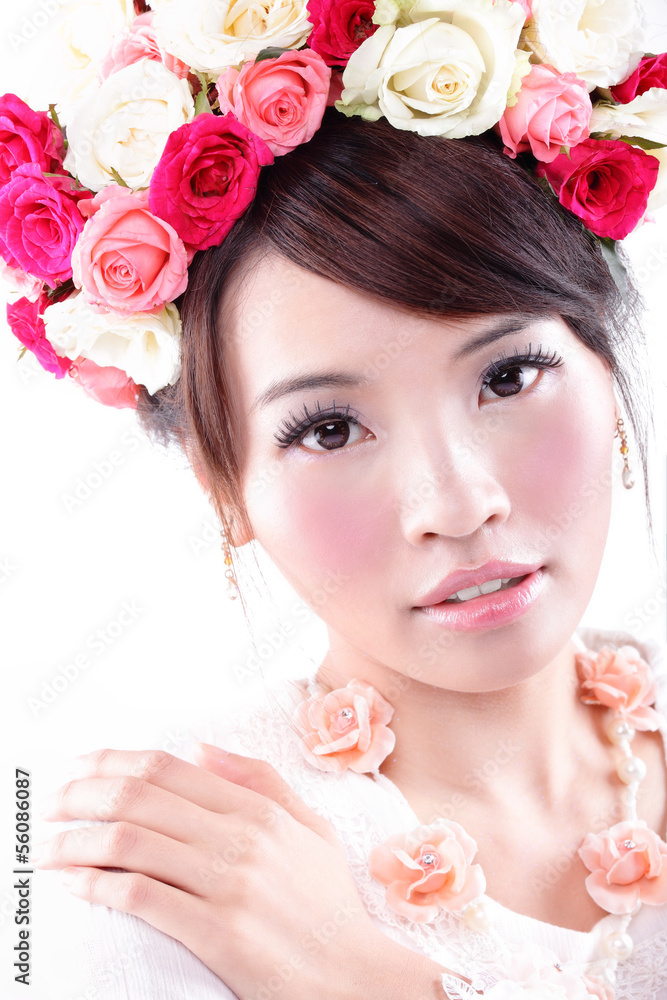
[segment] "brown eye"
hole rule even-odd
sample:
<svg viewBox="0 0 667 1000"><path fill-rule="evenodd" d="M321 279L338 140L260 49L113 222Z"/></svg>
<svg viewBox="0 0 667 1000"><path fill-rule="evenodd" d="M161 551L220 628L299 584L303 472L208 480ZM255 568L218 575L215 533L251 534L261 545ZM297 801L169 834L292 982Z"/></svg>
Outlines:
<svg viewBox="0 0 667 1000"><path fill-rule="evenodd" d="M301 439L299 443L308 450L317 451L323 450L327 451L340 450L351 440L355 442L362 438L362 428L360 424L351 418L342 419L338 418L321 423L311 427ZM309 447L314 443L317 447Z"/></svg>
<svg viewBox="0 0 667 1000"><path fill-rule="evenodd" d="M522 366L515 365L502 372L491 376L485 381L484 386L490 388L497 397L502 398L519 394L523 389L527 388L535 382L539 372L538 367L526 365ZM524 376L524 369L532 369L533 375Z"/></svg>

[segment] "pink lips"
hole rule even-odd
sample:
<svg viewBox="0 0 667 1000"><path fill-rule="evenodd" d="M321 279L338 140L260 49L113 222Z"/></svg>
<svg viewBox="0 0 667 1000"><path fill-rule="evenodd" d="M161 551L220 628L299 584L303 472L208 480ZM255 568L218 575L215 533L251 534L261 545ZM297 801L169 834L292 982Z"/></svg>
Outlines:
<svg viewBox="0 0 667 1000"><path fill-rule="evenodd" d="M430 605L420 605L419 609L436 623L460 631L476 631L500 626L511 622L521 616L534 602L542 591L545 577L544 571L541 567L526 576L521 582L507 589L476 597L464 602L451 604L441 602ZM523 575L516 572L503 572L502 577ZM499 578L502 574L498 574L485 579Z"/></svg>
<svg viewBox="0 0 667 1000"><path fill-rule="evenodd" d="M521 564L497 560L492 560L475 569L456 571L448 576L416 603L418 607L438 604L459 591L495 579L513 579L534 572L541 567L541 563L529 564Z"/></svg>

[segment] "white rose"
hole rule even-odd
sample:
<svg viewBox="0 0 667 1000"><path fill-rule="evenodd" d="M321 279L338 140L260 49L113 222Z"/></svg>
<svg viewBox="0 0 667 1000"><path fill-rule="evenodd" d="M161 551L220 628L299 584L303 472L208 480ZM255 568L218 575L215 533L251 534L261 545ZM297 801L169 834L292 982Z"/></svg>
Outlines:
<svg viewBox="0 0 667 1000"><path fill-rule="evenodd" d="M650 193L647 205L647 211L651 213L667 205L667 147L661 147L647 151L659 160L659 168L657 181L655 186Z"/></svg>
<svg viewBox="0 0 667 1000"><path fill-rule="evenodd" d="M133 22L135 15L133 0L58 0L58 8L47 27L24 54L32 68L26 98L33 107L47 108L50 102L58 104L62 122L69 121L72 106L95 89L97 70L117 34Z"/></svg>
<svg viewBox="0 0 667 1000"><path fill-rule="evenodd" d="M113 167L128 186L135 189L148 186L154 168L161 156L169 134L194 116L194 101L187 81L180 79L162 64L152 59L143 59L120 70L106 79L96 91L75 107L67 132L69 146L64 162L65 168L92 190L97 191L114 180Z"/></svg>
<svg viewBox="0 0 667 1000"><path fill-rule="evenodd" d="M47 338L58 355L72 359L83 357L102 367L114 367L124 371L135 383L145 385L150 394L176 381L180 373L180 356L181 322L177 307L170 302L159 313L140 313L124 316L108 311L97 311L86 304L81 293L77 292L66 299L48 306L43 315Z"/></svg>
<svg viewBox="0 0 667 1000"><path fill-rule="evenodd" d="M395 127L415 131L422 135L438 135L455 138L481 133L494 125L503 115L515 68L515 52L525 16L521 6L508 0L419 0L405 13L401 13L398 25L384 24L352 54L343 74L344 89L337 107L347 113L360 113L369 106L387 118Z"/></svg>
<svg viewBox="0 0 667 1000"><path fill-rule="evenodd" d="M201 72L217 77L227 67L237 65L246 59L253 58L262 49L269 46L297 48L303 44L312 29L305 0L191 0L187 3L177 0L153 0L151 6L154 12L154 27L160 47Z"/></svg>
<svg viewBox="0 0 667 1000"><path fill-rule="evenodd" d="M591 115L590 128L591 133L608 133L613 140L622 136L637 137L660 143L667 144L667 90L663 88L653 87L626 104L612 106L601 104L595 106Z"/></svg>
<svg viewBox="0 0 667 1000"><path fill-rule="evenodd" d="M547 61L560 72L573 72L587 82L589 92L598 87L608 88L624 80L635 70L646 50L640 0L533 0L532 7L534 27Z"/></svg>

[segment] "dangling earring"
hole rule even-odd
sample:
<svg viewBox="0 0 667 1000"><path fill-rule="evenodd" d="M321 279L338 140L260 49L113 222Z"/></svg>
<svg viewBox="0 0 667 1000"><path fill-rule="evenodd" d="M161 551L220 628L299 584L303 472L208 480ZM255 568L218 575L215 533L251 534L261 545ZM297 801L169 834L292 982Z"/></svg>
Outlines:
<svg viewBox="0 0 667 1000"><path fill-rule="evenodd" d="M228 582L227 587L227 595L230 600L236 599L239 595L239 589L232 567L232 559L228 539L223 528L220 532L222 538L221 547L224 553L225 573Z"/></svg>
<svg viewBox="0 0 667 1000"><path fill-rule="evenodd" d="M627 435L624 429L624 424L623 419L619 417L617 420L617 430L614 437L620 436L621 440L620 451L624 458L624 467L622 473L623 486L627 489L634 487L635 481L629 468L627 456L628 454Z"/></svg>

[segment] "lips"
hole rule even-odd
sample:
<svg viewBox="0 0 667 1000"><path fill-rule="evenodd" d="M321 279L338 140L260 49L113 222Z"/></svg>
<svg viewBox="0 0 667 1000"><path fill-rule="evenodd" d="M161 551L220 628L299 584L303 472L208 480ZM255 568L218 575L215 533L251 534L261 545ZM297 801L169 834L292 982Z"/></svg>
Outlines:
<svg viewBox="0 0 667 1000"><path fill-rule="evenodd" d="M471 587L496 579L521 577L534 572L543 565L539 562L527 564L496 560L492 560L475 569L465 569L457 571L449 575L434 588L416 602L415 607L424 607L439 604L459 591Z"/></svg>

